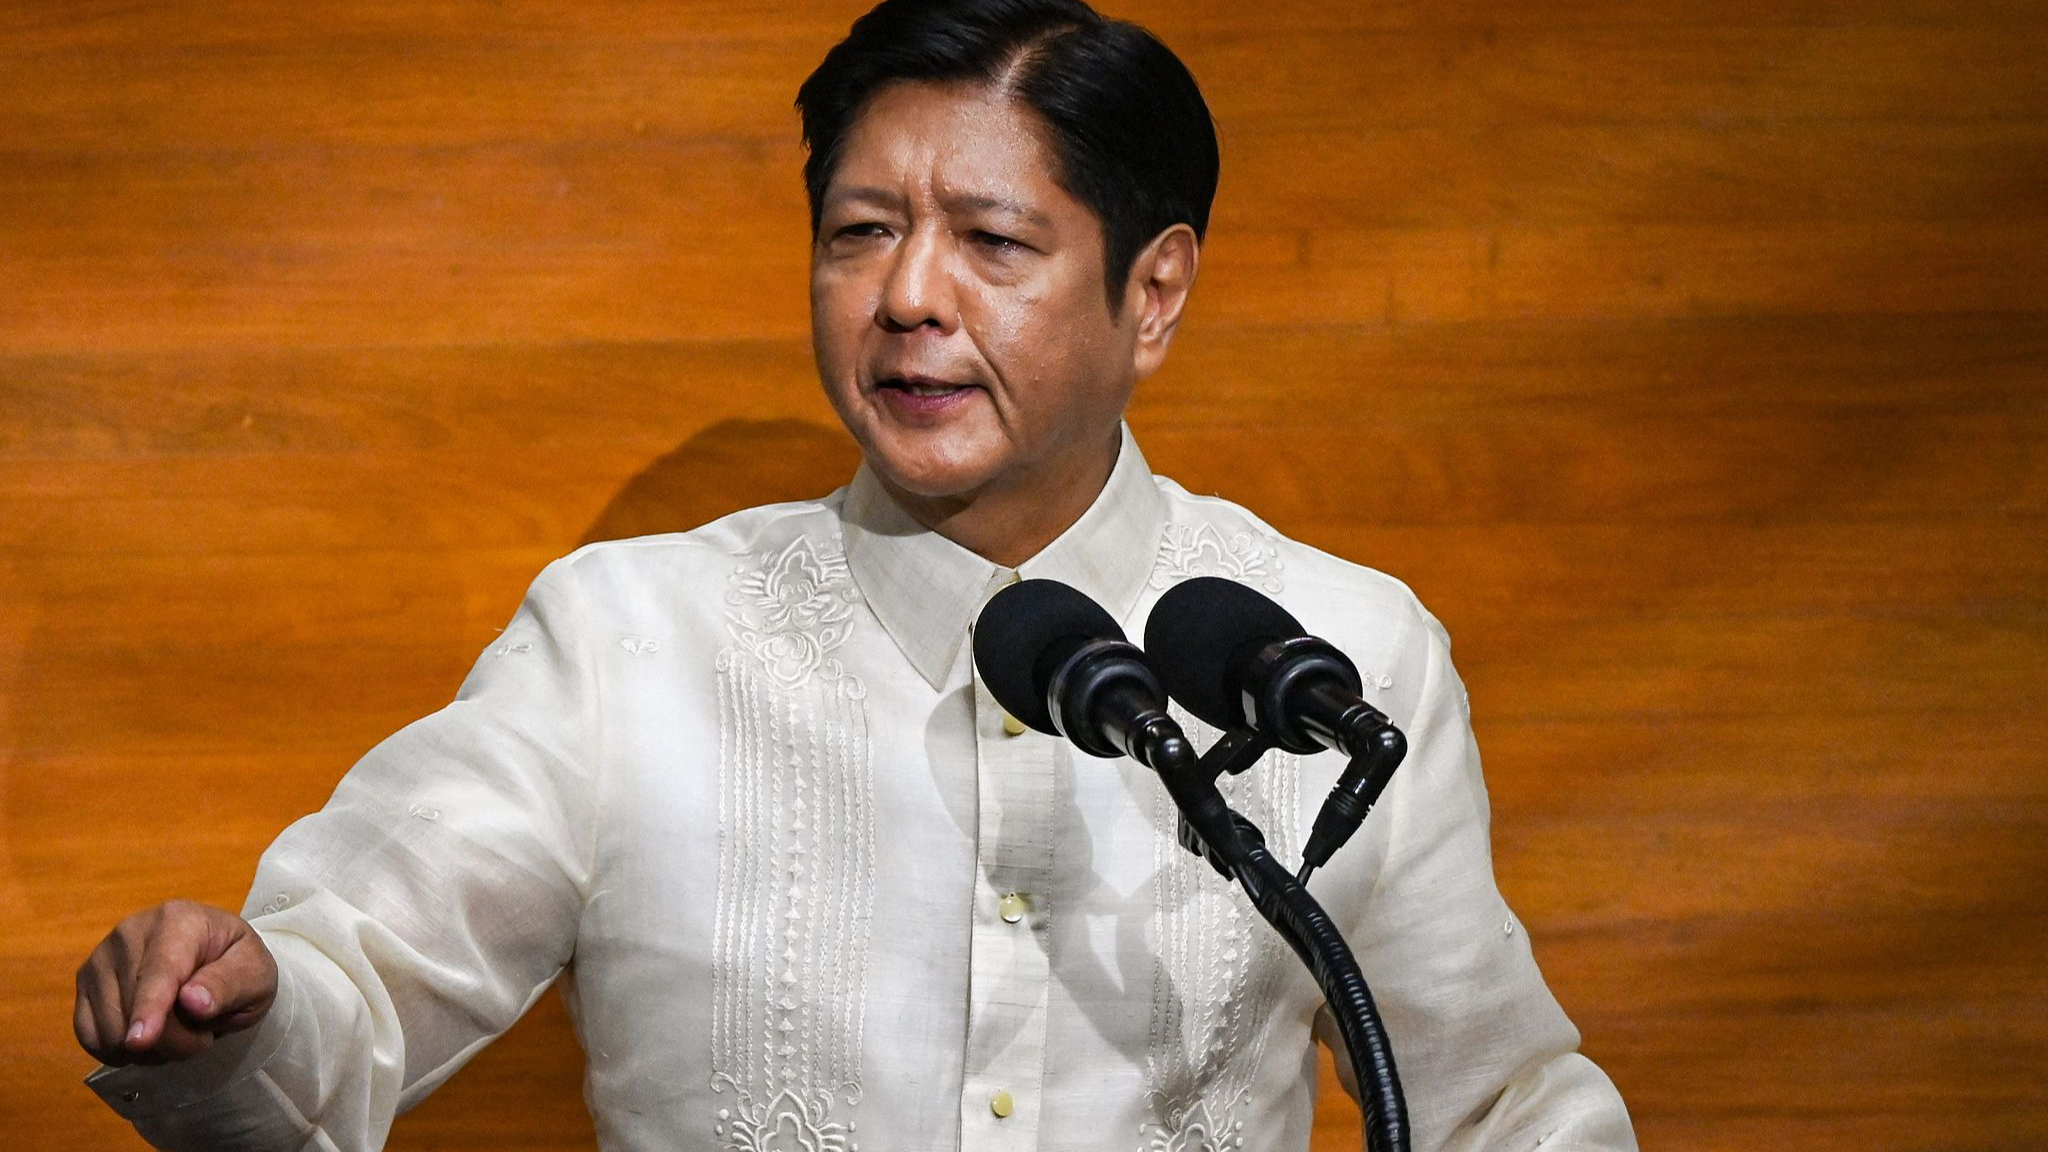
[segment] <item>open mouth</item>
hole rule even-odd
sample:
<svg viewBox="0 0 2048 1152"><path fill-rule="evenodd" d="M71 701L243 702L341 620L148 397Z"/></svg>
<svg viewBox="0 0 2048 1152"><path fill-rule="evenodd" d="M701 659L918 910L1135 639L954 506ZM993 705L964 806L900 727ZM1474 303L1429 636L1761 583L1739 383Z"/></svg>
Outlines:
<svg viewBox="0 0 2048 1152"><path fill-rule="evenodd" d="M933 378L897 376L884 379L878 382L878 388L901 392L912 397L925 398L939 398L953 395L968 389L973 385L951 383Z"/></svg>

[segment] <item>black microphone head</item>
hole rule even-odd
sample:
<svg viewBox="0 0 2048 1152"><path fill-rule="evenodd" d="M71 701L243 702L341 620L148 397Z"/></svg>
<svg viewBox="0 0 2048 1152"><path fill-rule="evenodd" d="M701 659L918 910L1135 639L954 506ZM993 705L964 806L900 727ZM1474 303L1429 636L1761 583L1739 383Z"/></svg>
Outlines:
<svg viewBox="0 0 2048 1152"><path fill-rule="evenodd" d="M1058 735L1047 700L1052 677L1062 662L1091 639L1125 640L1123 631L1110 614L1087 595L1057 580L1031 579L1018 582L996 594L983 608L973 631L973 659L982 680L1005 711L1035 731Z"/></svg>
<svg viewBox="0 0 2048 1152"><path fill-rule="evenodd" d="M1305 636L1305 630L1285 609L1258 591L1221 577L1194 577L1169 589L1153 607L1145 628L1144 649L1169 694L1203 722L1224 730L1243 727L1248 723L1243 693L1242 671L1254 655L1271 642Z"/></svg>

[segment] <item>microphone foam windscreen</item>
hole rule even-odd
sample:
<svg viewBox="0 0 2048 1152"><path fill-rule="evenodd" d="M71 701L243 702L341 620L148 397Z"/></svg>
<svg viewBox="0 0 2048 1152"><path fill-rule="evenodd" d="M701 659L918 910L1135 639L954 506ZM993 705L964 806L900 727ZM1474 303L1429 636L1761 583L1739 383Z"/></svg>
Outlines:
<svg viewBox="0 0 2048 1152"><path fill-rule="evenodd" d="M1100 639L1124 640L1124 632L1108 612L1085 594L1059 581L1044 579L1023 580L997 593L984 607L973 630L973 655L976 668L995 699L1009 714L1034 730L1057 735L1048 706L1047 692L1053 668L1044 657L1057 646L1069 651L1088 641Z"/></svg>
<svg viewBox="0 0 2048 1152"><path fill-rule="evenodd" d="M1242 686L1236 682L1245 662L1267 643L1306 635L1304 629L1285 609L1258 591L1221 577L1195 577L1170 588L1154 606L1146 625L1144 647L1167 692L1202 721L1220 729L1240 728L1246 723L1242 703Z"/></svg>

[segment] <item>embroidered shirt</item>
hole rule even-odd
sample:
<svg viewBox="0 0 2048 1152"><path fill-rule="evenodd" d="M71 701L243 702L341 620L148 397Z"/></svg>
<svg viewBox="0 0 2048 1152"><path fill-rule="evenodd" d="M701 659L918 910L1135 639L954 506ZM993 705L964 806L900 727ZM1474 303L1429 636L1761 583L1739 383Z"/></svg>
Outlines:
<svg viewBox="0 0 2048 1152"><path fill-rule="evenodd" d="M805 1148L829 1152L1304 1149L1311 1124L1319 992L1299 963L1232 886L1176 843L1174 808L1147 770L1127 759L1099 760L1007 721L971 669L970 628L985 599L1017 577L1056 577L1101 601L1135 638L1159 593L1190 575L1222 575L1260 588L1354 657L1373 700L1407 732L1412 750L1363 830L1311 884L1351 941L1382 1009L1405 1083L1416 1149L1634 1148L1624 1108L1546 988L1491 872L1487 805L1463 692L1438 624L1399 582L1285 539L1239 507L1153 478L1128 434L1104 493L1067 533L1012 572L913 524L865 470L829 499L751 509L687 533L591 545L548 567L448 707L381 743L347 774L324 809L291 825L263 857L246 910L279 961L280 996L262 1024L181 1065L99 1071L90 1083L152 1142L171 1149L379 1148L394 1113L421 1099L560 979L588 1059L586 1094L605 1150ZM1274 754L1225 789L1290 861L1342 761ZM1187 721L1200 747L1217 735Z"/></svg>

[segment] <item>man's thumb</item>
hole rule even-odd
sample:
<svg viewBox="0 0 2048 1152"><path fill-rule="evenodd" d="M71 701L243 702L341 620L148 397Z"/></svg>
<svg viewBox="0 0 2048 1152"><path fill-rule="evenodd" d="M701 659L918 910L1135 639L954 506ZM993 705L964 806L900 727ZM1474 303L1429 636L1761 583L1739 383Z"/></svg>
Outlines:
<svg viewBox="0 0 2048 1152"><path fill-rule="evenodd" d="M251 932L238 939L218 957L202 966L180 987L178 999L184 1017L219 1034L236 1031L253 1025L266 1013L277 992L275 964L258 936Z"/></svg>

